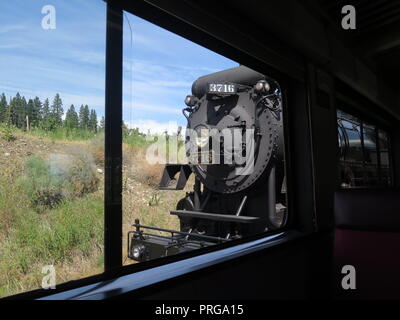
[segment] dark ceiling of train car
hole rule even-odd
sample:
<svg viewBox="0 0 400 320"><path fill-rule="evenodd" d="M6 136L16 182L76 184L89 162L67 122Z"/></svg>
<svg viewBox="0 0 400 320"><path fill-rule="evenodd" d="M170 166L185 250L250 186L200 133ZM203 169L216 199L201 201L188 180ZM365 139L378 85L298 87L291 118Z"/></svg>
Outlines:
<svg viewBox="0 0 400 320"><path fill-rule="evenodd" d="M337 1L327 0L319 0L312 5L310 1L306 1L306 5L313 10L317 11L322 18L333 27L357 56L361 57L368 66L377 73L381 73L388 80L393 80L397 79L400 69L400 1L394 0L357 0L351 1L341 0ZM356 8L356 29L350 31L341 29L341 20L343 16L341 12L342 7L349 4Z"/></svg>
<svg viewBox="0 0 400 320"><path fill-rule="evenodd" d="M214 37L245 52L250 52L261 61L268 61L273 65L279 65L280 70L298 76L303 57L326 70L331 69L332 74L395 116L400 118L398 103L400 97L397 80L400 69L400 0L392 0L273 0L262 1L258 0L221 0L217 1L207 0L182 0L178 2L158 0L146 0L144 1L185 21L201 30L206 30ZM341 11L344 5L353 5L356 10L356 30L344 30L341 25L344 15ZM135 2L127 2L133 11ZM197 41L204 43L204 38Z"/></svg>
<svg viewBox="0 0 400 320"><path fill-rule="evenodd" d="M303 6L309 13L332 31L352 53L362 61L381 79L397 93L397 81L400 69L400 0L336 0L303 0L296 2ZM242 1L224 1L220 2L227 14L220 18L229 20L233 9L236 16L244 16L263 29L263 24L267 24L265 14L273 6L286 8L289 17L281 22L285 25L291 25L290 15L297 15L290 3L269 1L264 2L247 0L244 7ZM344 5L353 5L356 10L356 30L344 30L340 24L344 15L341 11Z"/></svg>
<svg viewBox="0 0 400 320"><path fill-rule="evenodd" d="M336 0L303 0L298 2L316 18L331 29L343 43L373 71L387 80L396 79L400 69L400 21L400 1L396 0ZM266 29L265 26L268 22L265 13L273 7L281 7L288 11L288 19L282 21L286 26L291 24L290 15L296 14L291 7L290 2L261 1L247 0L245 4L241 1L230 0L210 1L201 2L190 0L185 0L198 8L203 7L204 11L215 12L221 22L225 21L236 25L240 24L242 28L246 28L246 21L258 26L260 30L254 30L254 34ZM341 26L341 21L344 16L341 12L342 7L349 4L354 6L356 10L356 30L344 30Z"/></svg>
<svg viewBox="0 0 400 320"><path fill-rule="evenodd" d="M387 80L393 80L397 79L400 69L400 1L396 0L340 0L336 1L332 0L304 0L299 2L315 17L326 25L329 25L348 48L376 73L381 75ZM341 21L344 15L341 10L344 5L353 5L356 10L356 30L344 30L341 26ZM246 7L250 7L252 12L251 20L261 25L263 21L263 13L270 6L275 4L266 2L257 6L255 2L248 0ZM242 3L235 8L242 13L248 9L240 9ZM287 21L282 21L286 24L290 23L290 17ZM261 10L255 10L258 6ZM289 5L287 10L290 11ZM225 4L229 7L228 3Z"/></svg>

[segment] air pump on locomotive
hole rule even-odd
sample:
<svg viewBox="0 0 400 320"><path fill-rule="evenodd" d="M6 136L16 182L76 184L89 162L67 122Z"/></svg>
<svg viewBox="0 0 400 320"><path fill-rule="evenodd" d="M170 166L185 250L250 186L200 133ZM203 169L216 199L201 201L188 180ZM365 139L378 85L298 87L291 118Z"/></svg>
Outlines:
<svg viewBox="0 0 400 320"><path fill-rule="evenodd" d="M234 68L200 77L192 84L192 94L186 97L183 113L187 120L185 147L188 160L186 164L166 164L159 188L166 190L182 190L193 172L194 182L193 190L177 203L176 209L169 213L179 217L180 230L170 230L152 226L141 225L139 220L135 220L134 229L128 233L128 256L137 261L144 261L228 241L279 227L285 214L286 206L286 188L284 172L282 112L282 101L280 88L277 82L244 66ZM176 182L175 187L171 187L172 180Z"/></svg>

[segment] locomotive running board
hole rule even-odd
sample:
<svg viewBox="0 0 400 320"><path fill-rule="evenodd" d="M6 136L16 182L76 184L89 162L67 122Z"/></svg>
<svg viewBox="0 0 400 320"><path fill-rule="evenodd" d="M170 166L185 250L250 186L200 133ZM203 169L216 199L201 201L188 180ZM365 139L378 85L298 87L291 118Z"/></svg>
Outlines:
<svg viewBox="0 0 400 320"><path fill-rule="evenodd" d="M175 164L166 164L163 173L158 189L163 190L183 190L189 177L192 172L192 171L189 165ZM175 187L169 187L169 186L174 178L174 177L179 171L179 177Z"/></svg>
<svg viewBox="0 0 400 320"><path fill-rule="evenodd" d="M246 224L258 222L261 218L257 217L245 216L240 216L225 214L220 214L200 212L196 211L179 210L175 210L170 212L171 215L176 215L180 217L194 218L198 218L217 221L233 222L240 223L248 223Z"/></svg>

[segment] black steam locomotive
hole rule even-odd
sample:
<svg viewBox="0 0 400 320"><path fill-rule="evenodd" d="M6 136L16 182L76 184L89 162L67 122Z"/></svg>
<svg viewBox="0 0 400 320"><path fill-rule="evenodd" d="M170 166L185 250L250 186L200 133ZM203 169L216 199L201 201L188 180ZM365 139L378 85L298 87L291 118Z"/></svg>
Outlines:
<svg viewBox="0 0 400 320"><path fill-rule="evenodd" d="M169 213L178 216L180 221L180 230L171 230L141 225L139 220L135 220L134 230L128 233L128 256L137 261L143 261L174 254L239 238L277 228L284 223L286 208L286 188L284 172L284 158L281 91L277 82L244 66L233 68L201 77L192 84L192 94L186 97L183 113L187 120L185 147L188 162L184 164L166 164L159 188L164 189L182 190L193 172L195 177L193 190L177 203L176 209ZM175 180L175 187L170 186Z"/></svg>

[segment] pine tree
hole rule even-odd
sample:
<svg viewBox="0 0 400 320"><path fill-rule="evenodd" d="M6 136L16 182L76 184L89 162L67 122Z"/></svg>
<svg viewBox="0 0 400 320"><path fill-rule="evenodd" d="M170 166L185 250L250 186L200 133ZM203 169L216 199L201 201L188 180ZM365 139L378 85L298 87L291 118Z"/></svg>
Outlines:
<svg viewBox="0 0 400 320"><path fill-rule="evenodd" d="M22 100L21 96L18 91L16 95L16 96L12 98L11 97L9 108L9 114L8 116L10 124L16 126L16 127L20 127L20 122L22 110Z"/></svg>
<svg viewBox="0 0 400 320"><path fill-rule="evenodd" d="M130 131L128 127L127 126L123 120L122 122L122 131L123 137L127 137L129 135L129 131Z"/></svg>
<svg viewBox="0 0 400 320"><path fill-rule="evenodd" d="M66 114L65 123L64 121L65 126L69 129L74 129L78 128L79 124L78 114L76 113L74 105L72 104L68 110Z"/></svg>
<svg viewBox="0 0 400 320"><path fill-rule="evenodd" d="M25 97L23 96L20 101L20 103L18 106L17 110L18 116L17 114L18 121L17 119L18 123L17 124L18 128L24 129L25 131L26 127L26 123L27 109L27 103Z"/></svg>
<svg viewBox="0 0 400 320"><path fill-rule="evenodd" d="M105 124L105 119L102 115L100 123L98 123L96 110L89 109L88 105L81 105L78 115L73 104L68 109L65 116L65 122L63 118L64 111L62 105L62 101L58 92L54 97L53 102L50 107L48 98L42 103L39 97L26 101L25 97L21 96L18 91L14 97L10 97L9 103L7 103L7 99L4 93L0 95L0 121L24 130L35 128L40 128L44 130L54 130L63 125L69 130L78 128L95 132L99 130L104 130Z"/></svg>
<svg viewBox="0 0 400 320"><path fill-rule="evenodd" d="M51 106L50 115L51 129L56 129L56 128L61 126L62 124L62 118L63 114L62 101L59 94L57 93L54 98Z"/></svg>
<svg viewBox="0 0 400 320"><path fill-rule="evenodd" d="M42 120L42 104L39 98L38 99L37 95L33 101L34 106L33 109L31 122L31 126L36 127L38 127L40 123Z"/></svg>
<svg viewBox="0 0 400 320"><path fill-rule="evenodd" d="M90 113L88 105L85 105L84 108L84 117L86 125L86 129L89 129L90 121Z"/></svg>
<svg viewBox="0 0 400 320"><path fill-rule="evenodd" d="M49 101L47 97L45 101L43 104L43 106L41 112L41 117L40 115L41 121L41 127L46 130L49 129L50 125L50 112Z"/></svg>
<svg viewBox="0 0 400 320"><path fill-rule="evenodd" d="M89 123L89 129L94 132L97 132L97 115L95 110L93 108L90 112Z"/></svg>
<svg viewBox="0 0 400 320"><path fill-rule="evenodd" d="M79 127L84 130L88 130L90 117L88 105L83 106L83 104L80 108L79 115Z"/></svg>
<svg viewBox="0 0 400 320"><path fill-rule="evenodd" d="M6 122L7 105L7 101L6 97L4 93L3 92L0 98L0 122Z"/></svg>
<svg viewBox="0 0 400 320"><path fill-rule="evenodd" d="M34 119L34 110L35 106L34 105L34 101L31 99L29 99L29 100L26 107L26 119L28 120L25 126L26 126L26 129L29 130L32 128L32 123Z"/></svg>
<svg viewBox="0 0 400 320"><path fill-rule="evenodd" d="M100 122L99 128L101 131L104 130L105 126L105 120L104 116L102 116Z"/></svg>

